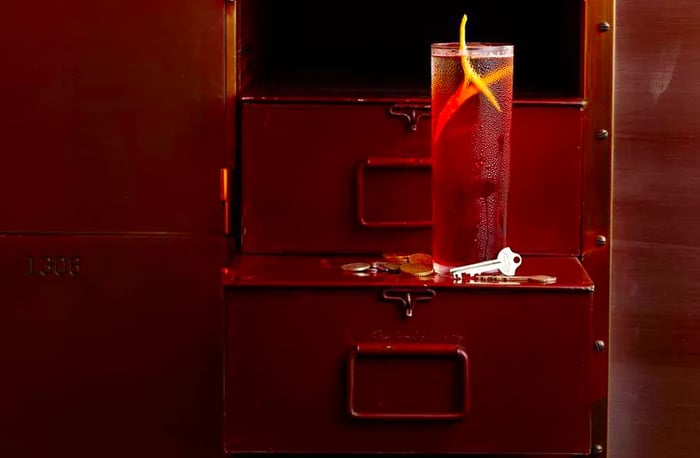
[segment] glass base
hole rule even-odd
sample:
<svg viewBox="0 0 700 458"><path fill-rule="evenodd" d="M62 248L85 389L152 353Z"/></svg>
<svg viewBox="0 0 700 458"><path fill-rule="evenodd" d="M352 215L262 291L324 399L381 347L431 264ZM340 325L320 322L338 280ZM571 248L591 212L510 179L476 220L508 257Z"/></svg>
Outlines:
<svg viewBox="0 0 700 458"><path fill-rule="evenodd" d="M455 266L449 266L440 264L436 262L433 262L433 271L442 276L445 276L449 277L451 276L450 271L450 269Z"/></svg>

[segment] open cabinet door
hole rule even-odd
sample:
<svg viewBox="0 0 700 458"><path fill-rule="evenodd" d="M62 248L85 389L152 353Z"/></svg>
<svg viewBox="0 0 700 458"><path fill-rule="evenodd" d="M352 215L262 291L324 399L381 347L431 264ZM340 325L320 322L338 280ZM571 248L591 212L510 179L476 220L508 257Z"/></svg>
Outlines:
<svg viewBox="0 0 700 458"><path fill-rule="evenodd" d="M225 103L224 42L225 3L219 0L193 1L186 0L101 2L78 0L38 6L30 2L11 2L3 5L0 35L2 62L0 118L2 163L0 170L0 232L142 232L221 233L222 218L219 197L219 173L224 156Z"/></svg>
<svg viewBox="0 0 700 458"><path fill-rule="evenodd" d="M220 261L224 250L221 237L32 236L0 236L0 277L2 281L2 300L0 304L0 456L21 458L56 457L177 457L212 458L220 456L221 331Z"/></svg>

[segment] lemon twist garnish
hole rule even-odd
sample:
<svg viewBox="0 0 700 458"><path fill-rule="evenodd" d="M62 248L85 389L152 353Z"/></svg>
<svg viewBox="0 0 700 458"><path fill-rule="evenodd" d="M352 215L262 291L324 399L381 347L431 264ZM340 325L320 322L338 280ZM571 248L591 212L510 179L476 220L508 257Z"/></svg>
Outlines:
<svg viewBox="0 0 700 458"><path fill-rule="evenodd" d="M479 90L474 85L462 84L458 90L451 96L442 109L437 118L434 127L434 139L438 140L445 126L449 121L457 110L471 97L478 94ZM484 76L483 81L486 85L492 84L504 78L513 74L513 66L509 65Z"/></svg>
<svg viewBox="0 0 700 458"><path fill-rule="evenodd" d="M466 31L467 15L464 13L461 23L460 32L459 53L461 57L461 62L464 74L464 85L467 85L471 81L477 88L499 112L502 111L499 104L489 87L483 81L474 69L469 59L467 46L466 45Z"/></svg>
<svg viewBox="0 0 700 458"><path fill-rule="evenodd" d="M469 71L470 65L468 54L468 50L466 44L466 24L468 19L466 14L464 14L461 22L459 40L459 53L461 60L461 65L463 70L464 76L464 85L469 84L470 75Z"/></svg>

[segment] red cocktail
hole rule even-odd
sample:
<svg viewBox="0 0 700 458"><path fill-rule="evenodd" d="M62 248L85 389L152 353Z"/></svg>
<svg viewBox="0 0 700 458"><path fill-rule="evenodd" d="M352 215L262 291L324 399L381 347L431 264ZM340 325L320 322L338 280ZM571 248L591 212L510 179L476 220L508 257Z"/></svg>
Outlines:
<svg viewBox="0 0 700 458"><path fill-rule="evenodd" d="M432 251L435 271L447 274L449 268L494 258L505 245L507 197L509 178L513 72L513 46L505 45L471 43L461 50L458 43L432 44L432 80L433 244Z"/></svg>

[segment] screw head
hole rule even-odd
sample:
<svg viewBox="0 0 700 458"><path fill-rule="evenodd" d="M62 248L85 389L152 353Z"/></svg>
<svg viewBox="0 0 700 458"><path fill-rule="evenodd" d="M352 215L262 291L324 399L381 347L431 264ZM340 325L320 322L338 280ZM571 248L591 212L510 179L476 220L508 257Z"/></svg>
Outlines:
<svg viewBox="0 0 700 458"><path fill-rule="evenodd" d="M605 236L601 235L600 235L596 237L596 241L595 242L597 246L604 246L607 244L607 240Z"/></svg>
<svg viewBox="0 0 700 458"><path fill-rule="evenodd" d="M594 348L596 352L600 352L604 351L606 346L604 341L602 340L596 340L594 343Z"/></svg>
<svg viewBox="0 0 700 458"><path fill-rule="evenodd" d="M603 446L599 444L597 444L593 446L592 454L601 454L604 450Z"/></svg>
<svg viewBox="0 0 700 458"><path fill-rule="evenodd" d="M610 23L604 21L598 24L598 30L601 32L608 32L611 30L611 26Z"/></svg>
<svg viewBox="0 0 700 458"><path fill-rule="evenodd" d="M598 130L597 130L595 135L597 140L604 140L608 139L610 135L608 131L605 129L600 129Z"/></svg>

